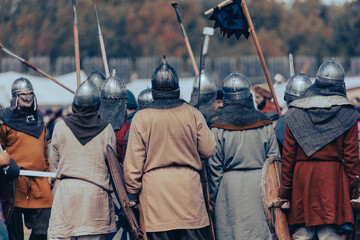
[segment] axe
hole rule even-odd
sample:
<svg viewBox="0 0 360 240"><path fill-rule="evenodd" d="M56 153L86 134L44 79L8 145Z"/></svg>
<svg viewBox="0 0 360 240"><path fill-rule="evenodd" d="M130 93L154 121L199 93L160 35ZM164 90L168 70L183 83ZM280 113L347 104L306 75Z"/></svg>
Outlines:
<svg viewBox="0 0 360 240"><path fill-rule="evenodd" d="M200 70L201 69L204 67L205 57L207 55L208 49L209 44L210 36L213 36L214 32L214 29L210 27L204 27L203 32L204 36L205 34L204 40L202 52L203 61L202 65L204 66L200 66Z"/></svg>
<svg viewBox="0 0 360 240"><path fill-rule="evenodd" d="M189 54L190 59L196 76L197 75L199 74L199 71L193 54L188 38L184 27L182 23L182 20L177 9L177 2L172 2L171 4L175 11L177 16L177 19L181 27L182 34L186 45L187 50Z"/></svg>

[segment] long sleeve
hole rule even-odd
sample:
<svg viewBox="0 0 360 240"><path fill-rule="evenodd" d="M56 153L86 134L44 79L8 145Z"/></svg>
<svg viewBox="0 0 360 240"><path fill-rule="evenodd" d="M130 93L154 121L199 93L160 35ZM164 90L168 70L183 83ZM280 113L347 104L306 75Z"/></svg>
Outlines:
<svg viewBox="0 0 360 240"><path fill-rule="evenodd" d="M295 158L296 154L296 150L298 145L289 128L286 125L285 132L284 143L283 147L282 160L281 173L282 171L282 184L285 186L292 186L292 182L293 172L296 160Z"/></svg>
<svg viewBox="0 0 360 240"><path fill-rule="evenodd" d="M279 147L277 142L277 138L274 130L271 124L267 127L268 137L269 135L268 140L269 138L268 143L266 149L266 156L267 158L272 157L279 157L280 159L280 154Z"/></svg>
<svg viewBox="0 0 360 240"><path fill-rule="evenodd" d="M360 176L359 157L359 147L357 142L358 140L358 133L357 124L356 124L351 128L344 134L343 149L344 167L349 180L350 186L354 188L355 182L355 177L356 175Z"/></svg>
<svg viewBox="0 0 360 240"><path fill-rule="evenodd" d="M50 154L49 153L50 171L52 172L56 172L58 168L60 157L60 155L58 149L58 130L56 126L55 125L51 141Z"/></svg>
<svg viewBox="0 0 360 240"><path fill-rule="evenodd" d="M212 132L215 136L216 142L215 151L215 155L208 160L208 169L209 187L210 201L212 206L214 207L218 191L219 186L221 182L224 172L224 167L223 165L224 159L222 139L222 130L217 128L212 128Z"/></svg>
<svg viewBox="0 0 360 240"><path fill-rule="evenodd" d="M130 130L129 139L127 147L126 154L124 161L124 175L126 188L129 193L133 194L137 194L141 190L142 184L141 180L143 173L143 168L145 163L146 157L146 149L138 125L142 123L142 119L135 115L131 125Z"/></svg>
<svg viewBox="0 0 360 240"><path fill-rule="evenodd" d="M216 144L215 139L213 134L208 127L204 118L202 114L198 111L195 112L197 120L197 133L198 151L201 158L205 159L210 157L214 155L215 145Z"/></svg>

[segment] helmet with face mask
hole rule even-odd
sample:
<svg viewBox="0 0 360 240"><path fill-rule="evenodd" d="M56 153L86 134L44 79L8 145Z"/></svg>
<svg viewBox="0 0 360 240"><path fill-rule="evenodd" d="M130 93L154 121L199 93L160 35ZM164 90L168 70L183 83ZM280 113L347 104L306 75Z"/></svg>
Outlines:
<svg viewBox="0 0 360 240"><path fill-rule="evenodd" d="M17 79L13 82L11 90L12 96L12 98L10 102L10 109L13 110L19 107L19 99L20 97L22 101L29 102L33 100L34 111L36 111L37 107L37 103L32 84L31 83L28 79L22 77Z"/></svg>

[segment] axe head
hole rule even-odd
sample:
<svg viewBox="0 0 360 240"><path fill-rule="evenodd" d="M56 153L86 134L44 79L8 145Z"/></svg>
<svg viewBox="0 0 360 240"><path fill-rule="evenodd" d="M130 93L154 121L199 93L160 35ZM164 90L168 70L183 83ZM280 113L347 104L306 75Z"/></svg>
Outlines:
<svg viewBox="0 0 360 240"><path fill-rule="evenodd" d="M177 2L173 2L171 3L172 7L176 8L177 6Z"/></svg>
<svg viewBox="0 0 360 240"><path fill-rule="evenodd" d="M204 36L205 35L211 36L214 35L214 29L210 27L204 27L203 32Z"/></svg>

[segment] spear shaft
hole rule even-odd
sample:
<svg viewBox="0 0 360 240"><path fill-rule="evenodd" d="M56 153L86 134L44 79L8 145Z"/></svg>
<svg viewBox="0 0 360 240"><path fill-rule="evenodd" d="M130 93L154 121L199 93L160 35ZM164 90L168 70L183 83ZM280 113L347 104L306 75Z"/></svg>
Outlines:
<svg viewBox="0 0 360 240"><path fill-rule="evenodd" d="M95 0L93 0L93 3L96 15L97 22L98 28L99 39L101 51L102 53L102 57L104 65L104 66L106 77L107 79L110 76L108 64L105 48L104 43L103 37L102 33L98 16L97 8L96 5Z"/></svg>
<svg viewBox="0 0 360 240"><path fill-rule="evenodd" d="M80 59L79 46L78 27L78 20L76 10L76 0L72 0L73 12L73 27L74 37L75 55L76 70L77 82L77 86L79 86L81 82L80 73Z"/></svg>
<svg viewBox="0 0 360 240"><path fill-rule="evenodd" d="M27 66L38 72L44 76L48 78L56 83L67 90L73 94L74 94L74 91L64 85L48 74L35 66L26 60L15 54L6 48L0 43L0 50L3 50L4 52L17 59Z"/></svg>

